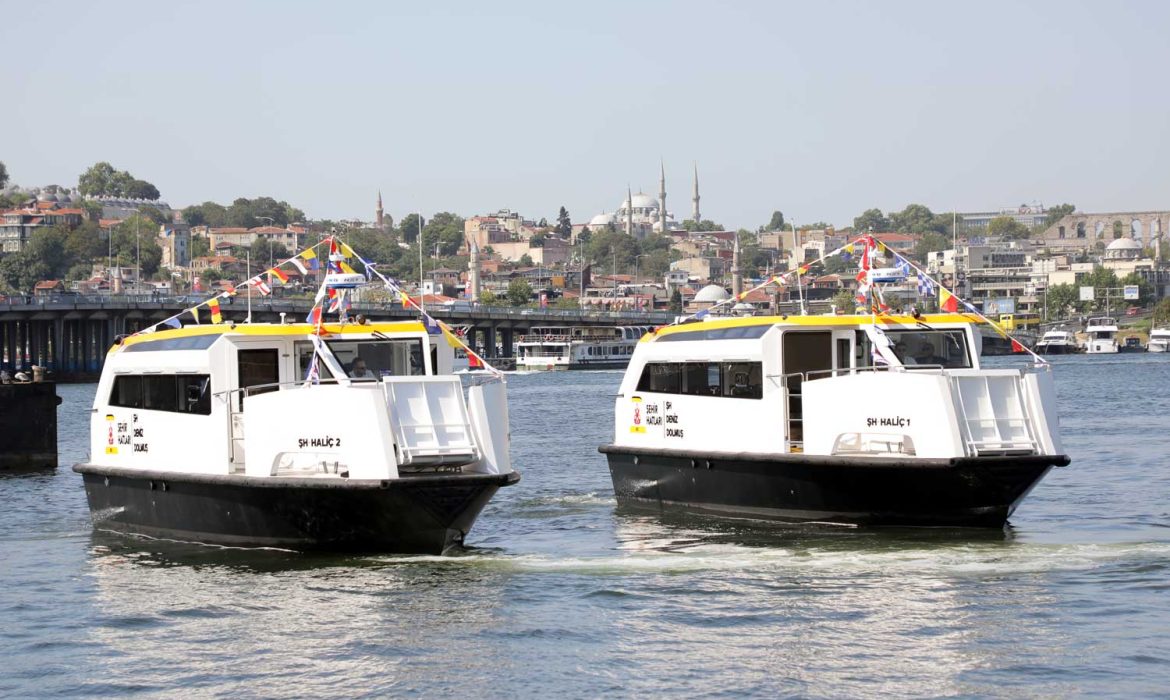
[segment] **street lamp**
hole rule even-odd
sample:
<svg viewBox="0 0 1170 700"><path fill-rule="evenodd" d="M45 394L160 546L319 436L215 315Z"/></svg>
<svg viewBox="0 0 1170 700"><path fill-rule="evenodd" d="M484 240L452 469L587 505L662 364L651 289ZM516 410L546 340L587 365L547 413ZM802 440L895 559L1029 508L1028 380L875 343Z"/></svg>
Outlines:
<svg viewBox="0 0 1170 700"><path fill-rule="evenodd" d="M649 254L640 254L635 256L635 273L633 281L635 288L635 310L638 310L638 308L640 284L638 280L638 262L641 257L645 257Z"/></svg>

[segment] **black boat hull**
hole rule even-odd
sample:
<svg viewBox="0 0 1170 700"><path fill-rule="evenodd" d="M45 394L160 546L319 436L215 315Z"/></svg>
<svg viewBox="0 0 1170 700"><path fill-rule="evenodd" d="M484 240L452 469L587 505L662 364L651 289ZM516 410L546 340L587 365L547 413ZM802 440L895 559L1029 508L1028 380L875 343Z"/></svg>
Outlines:
<svg viewBox="0 0 1170 700"><path fill-rule="evenodd" d="M1038 345L1035 349L1035 353L1042 355L1052 355L1075 354L1077 351L1074 346L1062 345Z"/></svg>
<svg viewBox="0 0 1170 700"><path fill-rule="evenodd" d="M461 543L483 508L499 488L520 481L517 472L500 475L472 474L416 475L386 481L301 478L261 478L238 475L179 474L78 464L73 469L82 475L95 529L227 546L276 547L303 550L353 551L400 553L438 553Z"/></svg>
<svg viewBox="0 0 1170 700"><path fill-rule="evenodd" d="M820 457L804 455L704 455L682 451L627 448L610 445L599 449L607 455L618 505L658 511L675 511L793 522L817 522L880 526L941 526L1002 527L1024 497L1052 467L1068 464L1067 456L1021 456L950 459L870 459L851 457Z"/></svg>

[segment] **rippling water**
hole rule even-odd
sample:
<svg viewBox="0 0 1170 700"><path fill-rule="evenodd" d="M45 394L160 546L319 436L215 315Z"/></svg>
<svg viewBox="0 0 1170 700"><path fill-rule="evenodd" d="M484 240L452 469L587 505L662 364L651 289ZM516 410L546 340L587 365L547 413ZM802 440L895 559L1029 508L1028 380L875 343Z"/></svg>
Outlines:
<svg viewBox="0 0 1170 700"><path fill-rule="evenodd" d="M515 461L524 481L497 494L468 537L469 551L449 557L328 557L139 540L91 532L81 479L66 466L83 457L93 386L60 386L60 470L0 477L0 696L167 694L271 696L442 695L595 697L599 695L774 696L1166 696L1170 681L1170 357L1163 355L1055 358L1063 437L1074 464L1051 473L1025 501L1005 532L816 529L685 518L664 520L617 512L600 443L609 441L619 371L518 375L509 378Z"/></svg>

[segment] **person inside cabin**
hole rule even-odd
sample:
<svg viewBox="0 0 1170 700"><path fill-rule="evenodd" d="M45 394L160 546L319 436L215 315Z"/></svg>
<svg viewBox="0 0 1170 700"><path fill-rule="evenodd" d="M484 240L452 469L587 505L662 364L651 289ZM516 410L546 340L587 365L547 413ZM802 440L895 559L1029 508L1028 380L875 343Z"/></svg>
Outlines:
<svg viewBox="0 0 1170 700"><path fill-rule="evenodd" d="M937 355L936 356L933 344L923 338L919 342L915 350L912 358L915 364L922 365L947 365L947 359Z"/></svg>
<svg viewBox="0 0 1170 700"><path fill-rule="evenodd" d="M365 360L359 356L353 362L350 369L349 374L350 377L359 379L370 378L374 378L373 373L367 368Z"/></svg>

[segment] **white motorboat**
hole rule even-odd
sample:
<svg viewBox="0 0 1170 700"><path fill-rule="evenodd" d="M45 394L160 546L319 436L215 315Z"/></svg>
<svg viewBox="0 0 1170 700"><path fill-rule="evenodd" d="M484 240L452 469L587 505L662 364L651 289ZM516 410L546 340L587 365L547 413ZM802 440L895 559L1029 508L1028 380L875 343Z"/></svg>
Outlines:
<svg viewBox="0 0 1170 700"><path fill-rule="evenodd" d="M1170 328L1156 328L1151 330L1146 348L1148 352L1161 353L1170 351Z"/></svg>
<svg viewBox="0 0 1170 700"><path fill-rule="evenodd" d="M1116 337L1119 330L1116 320L1111 317L1095 317L1088 319L1085 333L1089 336L1085 346L1085 351L1090 354L1107 354L1119 352L1119 345Z"/></svg>
<svg viewBox="0 0 1170 700"><path fill-rule="evenodd" d="M1071 354L1079 351L1074 333L1064 329L1053 329L1045 332L1041 339L1034 348L1036 353L1043 355Z"/></svg>
<svg viewBox="0 0 1170 700"><path fill-rule="evenodd" d="M884 316L754 317L685 322L659 330L640 341L616 397L614 442L599 448L607 457L618 503L627 506L787 521L882 525L1002 526L1023 498L1052 467L1068 464L1059 437L1052 372L1041 362L1028 369L981 369L979 363L980 335L966 315Z"/></svg>
<svg viewBox="0 0 1170 700"><path fill-rule="evenodd" d="M73 467L83 478L95 528L155 537L228 545L312 549L439 553L462 542L483 508L500 487L516 483L520 476L512 470L506 385L500 373L475 377L466 388L453 371L454 347L462 344L446 325L422 314L423 321L348 322L345 311L348 291L368 280L343 262L353 251L330 237L329 265L308 324L226 323L217 300L210 300L147 330L119 339L107 356L92 410L90 458ZM316 260L311 248L286 262L303 268ZM212 322L181 327L180 315L200 322L200 306ZM339 322L321 321L326 297ZM267 289L259 275L245 284ZM384 276L383 281L406 299L406 295Z"/></svg>
<svg viewBox="0 0 1170 700"><path fill-rule="evenodd" d="M574 326L570 327L535 327L527 334L521 336L516 344L516 366L518 370L601 369L619 369L627 366L639 339L653 328L652 326L605 327Z"/></svg>

